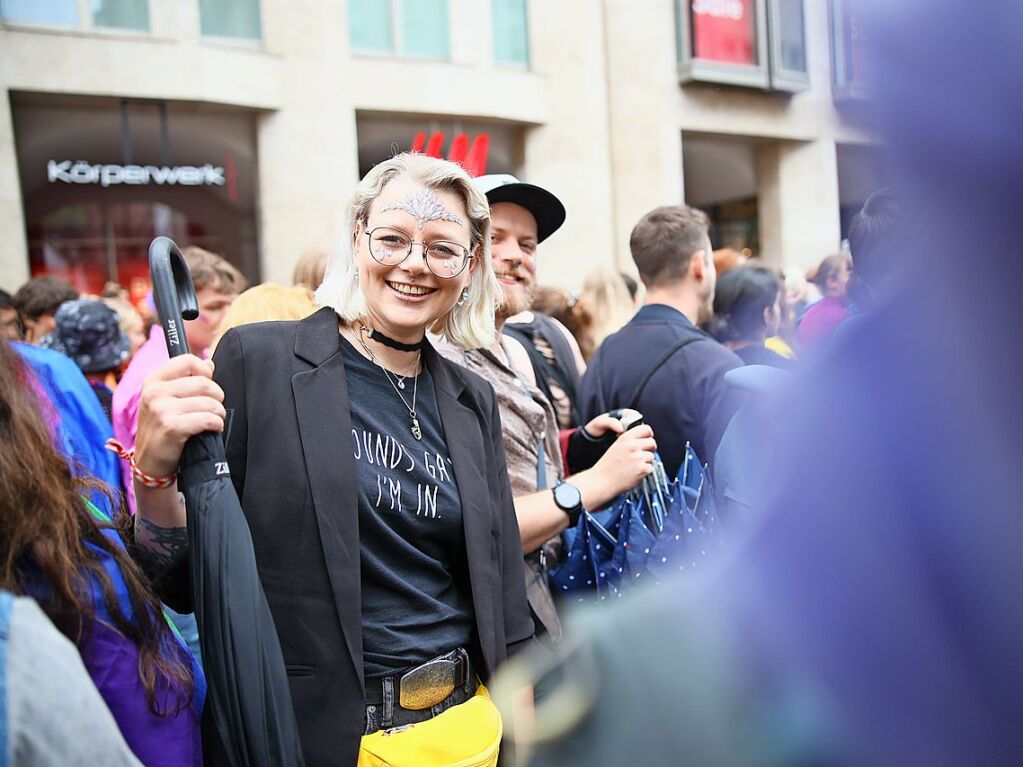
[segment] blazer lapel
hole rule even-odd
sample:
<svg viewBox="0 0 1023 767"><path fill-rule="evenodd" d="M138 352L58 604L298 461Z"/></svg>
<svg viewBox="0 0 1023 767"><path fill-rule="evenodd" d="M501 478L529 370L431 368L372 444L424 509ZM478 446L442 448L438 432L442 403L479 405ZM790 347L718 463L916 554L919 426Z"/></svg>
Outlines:
<svg viewBox="0 0 1023 767"><path fill-rule="evenodd" d="M326 565L341 626L358 677L364 693L361 598L360 550L358 517L357 478L353 455L350 407L335 313L324 308L302 322L296 335L295 354L316 367L294 374L292 381L305 464Z"/></svg>
<svg viewBox="0 0 1023 767"><path fill-rule="evenodd" d="M490 662L497 657L493 595L494 591L495 563L499 560L494 536L490 489L481 468L487 454L479 418L472 404L472 399L462 383L447 367L453 364L444 360L427 344L423 351L424 361L434 379L439 413L460 496L470 581L478 632L484 657Z"/></svg>

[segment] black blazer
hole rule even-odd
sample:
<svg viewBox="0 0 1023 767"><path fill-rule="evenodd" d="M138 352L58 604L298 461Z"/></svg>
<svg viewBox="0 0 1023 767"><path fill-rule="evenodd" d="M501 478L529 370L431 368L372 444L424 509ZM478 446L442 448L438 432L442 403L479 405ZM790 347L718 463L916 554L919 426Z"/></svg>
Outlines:
<svg viewBox="0 0 1023 767"><path fill-rule="evenodd" d="M260 576L280 638L307 765L355 765L363 726L364 702L358 514L350 410L336 313L327 307L302 321L261 323L232 329L220 340L215 356L215 380L225 391L225 407L233 412L227 442L227 454L234 483L250 527ZM434 378L439 411L462 503L469 576L478 638L475 652L485 675L491 674L515 646L530 640L534 629L525 597L520 540L507 474L498 407L491 384L442 357L427 344L422 359Z"/></svg>

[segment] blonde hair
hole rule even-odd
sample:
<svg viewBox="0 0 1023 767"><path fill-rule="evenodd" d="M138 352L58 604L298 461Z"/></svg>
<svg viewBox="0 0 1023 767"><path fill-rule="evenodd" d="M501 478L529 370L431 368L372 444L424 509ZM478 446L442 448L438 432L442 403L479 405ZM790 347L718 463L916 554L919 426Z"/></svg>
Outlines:
<svg viewBox="0 0 1023 767"><path fill-rule="evenodd" d="M290 287L274 283L264 283L246 290L237 297L226 312L219 327L213 345L214 349L221 338L230 328L250 323L273 320L294 320L303 319L318 309L312 299L312 292L304 286Z"/></svg>
<svg viewBox="0 0 1023 767"><path fill-rule="evenodd" d="M443 335L454 345L466 349L488 347L495 337L495 310L500 294L500 287L493 272L490 242L490 209L486 197L477 189L464 169L455 163L416 153L402 153L373 167L358 185L348 207L346 225L346 238L315 295L316 302L322 306L331 306L345 322L354 322L367 313L365 297L358 283L354 244L354 235L357 224L366 224L371 205L388 183L396 178L405 178L433 190L453 193L461 199L468 215L472 250L477 261L468 286L468 296L463 304L455 306L430 329L433 333Z"/></svg>
<svg viewBox="0 0 1023 767"><path fill-rule="evenodd" d="M590 355L603 341L606 337L620 329L636 314L635 302L621 274L613 267L601 267L591 272L585 280L579 302L586 308L593 318ZM588 356L583 354L588 361Z"/></svg>
<svg viewBox="0 0 1023 767"><path fill-rule="evenodd" d="M329 258L329 254L325 249L315 248L304 252L297 262L293 274L293 285L307 287L311 290L315 290L322 283Z"/></svg>

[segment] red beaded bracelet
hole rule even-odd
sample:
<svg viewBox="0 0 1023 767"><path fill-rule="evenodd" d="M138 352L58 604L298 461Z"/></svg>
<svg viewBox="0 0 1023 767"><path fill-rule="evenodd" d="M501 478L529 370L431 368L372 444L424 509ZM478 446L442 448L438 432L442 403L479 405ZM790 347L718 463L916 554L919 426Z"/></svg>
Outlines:
<svg viewBox="0 0 1023 767"><path fill-rule="evenodd" d="M146 487L164 489L173 486L176 481L176 472L163 477L155 477L146 473L139 468L135 459L135 449L128 450L117 440L112 438L107 440L105 447L129 463L131 474L139 483Z"/></svg>

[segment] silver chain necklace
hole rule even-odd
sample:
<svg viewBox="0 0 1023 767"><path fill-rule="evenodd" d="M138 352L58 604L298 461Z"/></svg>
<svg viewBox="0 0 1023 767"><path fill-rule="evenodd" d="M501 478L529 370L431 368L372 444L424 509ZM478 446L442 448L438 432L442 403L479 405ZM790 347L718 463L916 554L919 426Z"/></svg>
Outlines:
<svg viewBox="0 0 1023 767"><path fill-rule="evenodd" d="M379 367L394 390L408 411L411 422L411 433L418 442L422 440L422 430L416 414L416 407L419 371L419 364L421 357L421 352L417 354L416 363L416 373L414 379L412 403L410 407L400 390L405 388L404 383L405 377L400 377L390 371L379 362L363 338L363 334L369 330L360 320L357 338L373 363ZM400 379L397 383L392 379L392 375Z"/></svg>

